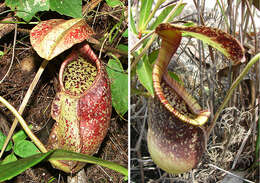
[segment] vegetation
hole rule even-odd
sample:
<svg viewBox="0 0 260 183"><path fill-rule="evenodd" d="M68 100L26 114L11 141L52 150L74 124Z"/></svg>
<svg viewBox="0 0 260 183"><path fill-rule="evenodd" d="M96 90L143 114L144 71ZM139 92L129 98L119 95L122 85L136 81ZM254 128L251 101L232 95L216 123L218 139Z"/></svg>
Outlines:
<svg viewBox="0 0 260 183"><path fill-rule="evenodd" d="M258 10L254 7L255 3L251 4L247 1L217 1L214 8L205 8L205 1L195 1L184 4L181 10L181 1L168 4L164 1L143 1L139 3L131 2L131 30L134 35L132 39L134 43L131 48L131 92L131 138L131 181L136 182L144 182L153 180L159 182L189 182L193 181L202 182L216 182L224 179L226 174L232 173L242 175L240 179L251 182L257 180L257 167L255 163L259 157L254 155L259 150L256 130L259 108L259 63L259 48L258 44L259 36L255 24L260 18L256 16ZM174 72L173 77L182 83L187 90L199 103L202 109L210 108L209 122L202 126L208 130L208 141L206 151L197 167L192 171L178 175L172 175L158 168L152 161L148 152L146 137L150 132L146 133L146 119L153 119L150 112L148 99L154 96L156 88L153 87L152 68L158 54L158 48L161 43L157 40L157 36L154 32L156 26L148 29L155 22L163 23L169 22L168 18L177 12L181 12L174 19L170 20L172 24L186 26L200 25L220 29L237 38L245 49L246 59L239 64L232 65L227 62L225 57L213 48L191 38L183 39L169 65L168 69ZM163 13L169 5L174 7L165 16ZM143 22L141 17L148 13ZM238 9L242 10L239 15ZM142 69L142 72L137 71Z"/></svg>
<svg viewBox="0 0 260 183"><path fill-rule="evenodd" d="M12 101L13 95L10 99L11 94L9 88L14 88L18 85L7 85L12 82L23 84L24 77L33 79L21 104L18 112L5 99L1 97L1 101L3 105L1 110L8 108L15 114L16 119L12 124L10 131L2 130L5 134L9 132L8 137L1 135L1 144L5 140L10 138L18 122L19 121L36 146L30 141L26 140L26 136L14 144L14 152L19 156L23 158L28 157L27 159L22 159L16 160L14 155L7 152L13 149L9 144L4 155L5 159L3 162L7 164L1 166L1 173L6 166L11 167L6 173L0 177L1 181L9 179L20 174L26 180L26 174L21 174L23 171L35 165L44 160L49 160L52 162L59 162L55 159L70 159L71 152L67 152L67 156L63 151L61 156L55 156L56 151L47 151L43 144L32 132L23 118L19 115L25 110L27 114L26 116L27 120L31 118L34 124L39 124L31 111L27 109L29 101L30 108L41 111L37 117L42 125L46 125L50 118L50 104L53 100L45 100L44 103L39 103L41 95L34 91L39 86L41 86L44 82L48 89L43 95L52 99L55 93L49 94L50 88L54 88L53 81L58 70L51 70L52 83L49 84L48 77L41 77L43 72L50 72L49 68L59 67L61 62L57 60L63 60L68 54L63 52L68 49L76 43L83 41L85 39L76 40L68 47L64 44L59 45L54 41L52 45L37 43L38 48L43 47L46 52L53 53L48 49L60 49L56 55L46 55L46 57L39 54L44 59L35 76L35 68L37 57L29 61L32 66L31 69L21 72L13 78L11 77L18 71L13 69L13 63L18 70L21 69L15 61L15 53L18 47L25 50L24 45L29 45L29 51L23 56L28 56L35 55L32 50L28 41L28 33L31 28L30 24L38 24L39 21L48 20L53 16L62 19L67 19L83 17L89 22L98 22L97 20L102 17L102 13L106 15L105 11L99 12L99 7L106 7L113 11L113 19L110 24L104 24L101 26L107 26L101 34L97 35L101 41L97 41L94 37L89 37L96 49L100 50L100 58L103 50L109 53L101 58L105 60L110 57L111 62L115 62L121 66L120 73L122 77L113 78L114 73L118 71L113 64L107 65L107 69L111 69L109 74L112 86L114 82L120 83L125 89L119 92L112 87L113 106L117 112L113 114L113 118L120 120L124 120L127 109L127 83L125 79L126 74L125 71L127 64L124 64L127 59L127 27L125 23L126 18L125 13L127 9L124 1L106 1L107 3L99 1L88 3L84 1L44 1L38 2L27 0L29 1L5 1L6 5L12 9L2 12L2 15L8 17L2 20L2 23L8 23L4 30L10 29L10 31L4 31L1 35L1 39L10 36L9 32L14 31L13 49L2 50L1 67L2 69L10 65L7 73L1 72L1 95L9 100L15 106L20 103L15 104L16 99ZM89 157L89 163L94 163L110 168L114 166L116 171L122 168L122 172L127 177L127 169L114 163L93 157ZM21 141L27 145L17 153L16 146ZM75 154L74 160L85 161L86 157L79 158L80 154ZM126 125L121 125L121 132L125 135L124 130L127 130L127 122ZM115 174L114 179L122 180L123 175ZM32 106L33 102L30 98L35 97L39 101ZM35 149L33 154L28 154L28 147ZM27 89L30 79L27 85L23 85L22 92ZM11 119L10 114L5 111L4 116ZM66 34L63 31L60 37L61 41ZM11 60L11 64L3 62L4 59ZM17 32L22 32L22 37L17 36ZM19 162L21 166L17 167L13 166ZM43 153L40 155L36 145ZM1 147L3 153L6 147ZM96 28L103 29L97 24ZM46 173L46 180L50 174ZM7 122L5 122L6 127L9 128ZM52 182L57 181L51 177ZM24 94L19 94L21 99ZM52 59L52 63L47 61ZM5 125L0 128L4 129ZM34 130L35 125L32 125ZM71 28L67 26L68 30ZM125 150L127 153L127 146ZM11 12L11 14L6 13Z"/></svg>

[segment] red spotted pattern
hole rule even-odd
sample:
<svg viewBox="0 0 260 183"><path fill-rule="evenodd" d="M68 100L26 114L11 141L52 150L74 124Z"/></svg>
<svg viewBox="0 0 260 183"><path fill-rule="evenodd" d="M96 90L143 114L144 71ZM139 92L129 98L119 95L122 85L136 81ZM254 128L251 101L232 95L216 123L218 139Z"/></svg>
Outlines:
<svg viewBox="0 0 260 183"><path fill-rule="evenodd" d="M96 56L89 46L84 43L77 48L77 51L73 51L71 55L62 64L59 77L61 90L56 96L52 106L52 116L56 121L49 138L48 149L58 149L56 148L64 149L91 155L98 151L99 147L106 135L109 127L112 109L110 86L109 80L105 68L100 60ZM62 78L63 71L69 62L75 59L76 53L87 59L91 59L96 65L98 73L92 85L83 93L76 95L69 92L64 89ZM61 162L70 168L72 173L77 171L85 165L82 163L66 161ZM70 121L66 119L73 119Z"/></svg>

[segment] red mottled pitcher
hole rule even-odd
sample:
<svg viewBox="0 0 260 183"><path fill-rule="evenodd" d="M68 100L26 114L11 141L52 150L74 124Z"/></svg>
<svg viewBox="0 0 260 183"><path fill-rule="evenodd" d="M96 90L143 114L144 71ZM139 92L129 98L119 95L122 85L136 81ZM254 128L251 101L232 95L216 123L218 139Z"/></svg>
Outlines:
<svg viewBox="0 0 260 183"><path fill-rule="evenodd" d="M63 149L89 155L92 155L98 151L99 147L107 133L110 122L111 113L112 109L109 79L104 66L91 49L88 44L81 44L78 48L74 50L62 64L59 74L59 80L60 90L56 95L53 101L51 115L56 121L49 136L48 149ZM79 171L86 164L74 161L61 161L64 165L69 167L72 173Z"/></svg>

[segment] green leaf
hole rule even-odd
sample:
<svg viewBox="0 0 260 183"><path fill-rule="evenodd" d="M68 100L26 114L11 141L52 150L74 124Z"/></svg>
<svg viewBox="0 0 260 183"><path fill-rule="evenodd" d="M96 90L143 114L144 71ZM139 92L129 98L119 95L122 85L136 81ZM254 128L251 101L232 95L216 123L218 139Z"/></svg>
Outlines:
<svg viewBox="0 0 260 183"><path fill-rule="evenodd" d="M19 141L24 140L28 137L27 136L24 130L21 130L19 131L13 135L12 140L13 138L14 143L17 143ZM29 128L32 129L32 125L29 125Z"/></svg>
<svg viewBox="0 0 260 183"><path fill-rule="evenodd" d="M51 10L56 11L61 14L64 15L70 16L74 18L81 18L82 16L82 0L50 0L50 8Z"/></svg>
<svg viewBox="0 0 260 183"><path fill-rule="evenodd" d="M40 162L52 153L52 151L45 153L41 153L33 156L15 161L6 164L0 165L0 182L4 181L9 180L14 177L18 175L27 169L35 165Z"/></svg>
<svg viewBox="0 0 260 183"><path fill-rule="evenodd" d="M128 37L128 28L127 28L122 35L124 37Z"/></svg>
<svg viewBox="0 0 260 183"><path fill-rule="evenodd" d="M0 182L7 180L9 180L14 177L18 175L27 169L37 164L47 158L49 159L47 160L71 160L78 161L95 164L105 167L109 168L118 172L121 173L127 177L128 173L128 170L122 166L119 165L113 162L90 156L78 153L62 150L53 150L55 151L50 151L46 153L41 153L25 158L9 163L2 165L0 165Z"/></svg>
<svg viewBox="0 0 260 183"><path fill-rule="evenodd" d="M183 82L177 74L173 72L169 71L168 72L169 74L171 78L172 78L176 81L181 85L184 86L184 83Z"/></svg>
<svg viewBox="0 0 260 183"><path fill-rule="evenodd" d="M133 18L132 11L130 8L130 27L133 33L137 35L139 33L137 31L135 22Z"/></svg>
<svg viewBox="0 0 260 183"><path fill-rule="evenodd" d="M113 8L119 6L123 6L124 4L119 0L106 0L106 2L109 6Z"/></svg>
<svg viewBox="0 0 260 183"><path fill-rule="evenodd" d="M128 51L128 46L123 44L119 44L117 47L118 49L127 53Z"/></svg>
<svg viewBox="0 0 260 183"><path fill-rule="evenodd" d="M14 148L14 153L19 156L23 158L27 157L40 153L40 152L36 146L31 142L26 140L22 140L15 143Z"/></svg>
<svg viewBox="0 0 260 183"><path fill-rule="evenodd" d="M159 24L163 22L163 21L170 13L173 9L174 9L175 5L174 3L173 5L171 5L165 8L155 20L151 25L149 28L150 30L154 30ZM179 7L170 18L169 21L171 21L177 16L181 14L179 13L181 13L183 9L186 4L187 3L184 3L179 6Z"/></svg>
<svg viewBox="0 0 260 183"><path fill-rule="evenodd" d="M187 22L183 24L183 26L188 27L196 26L196 24L195 23L190 21L191 22Z"/></svg>
<svg viewBox="0 0 260 183"><path fill-rule="evenodd" d="M149 62L150 64L154 64L154 63L157 58L159 53L159 49L158 49L156 50L155 50L151 53L148 55Z"/></svg>
<svg viewBox="0 0 260 183"><path fill-rule="evenodd" d="M153 83L152 78L152 68L151 64L149 64L147 55L144 55L143 59L140 61L139 62L137 66L137 72L138 78L139 80L142 84L153 97L154 95Z"/></svg>
<svg viewBox="0 0 260 183"><path fill-rule="evenodd" d="M138 29L140 33L144 32L142 31L146 29L146 27L144 27L147 19L148 19L149 16L151 12L153 1L154 0L141 0L141 5L139 19Z"/></svg>
<svg viewBox="0 0 260 183"><path fill-rule="evenodd" d="M125 73L124 72L123 68L119 60L117 59L110 59L108 63L108 65L106 69L108 73L109 77L111 81L111 90L112 100L112 104L116 111L116 112L122 116L127 112L128 108L128 75Z"/></svg>
<svg viewBox="0 0 260 183"><path fill-rule="evenodd" d="M109 42L112 43L117 35L118 35L121 23L117 23L117 25L116 23L110 31L109 34Z"/></svg>
<svg viewBox="0 0 260 183"><path fill-rule="evenodd" d="M113 162L105 160L91 156L83 154L72 152L64 150L55 150L48 158L48 160L71 160L83 162L95 164L114 170L126 176L128 175L128 170L122 166Z"/></svg>
<svg viewBox="0 0 260 183"><path fill-rule="evenodd" d="M4 144L6 137L0 130L0 150L1 150ZM11 150L12 146L13 145L11 141L10 140L5 150L6 151L7 151Z"/></svg>
<svg viewBox="0 0 260 183"><path fill-rule="evenodd" d="M43 0L39 1L33 0L22 0L24 1L18 0L6 0L5 2L7 6L11 8L14 12L15 9L17 16L23 19L27 22L29 22L36 13L40 11L48 11L49 9L49 0Z"/></svg>
<svg viewBox="0 0 260 183"><path fill-rule="evenodd" d="M14 153L9 154L8 156L6 156L4 160L0 162L0 165L3 165L17 160L16 155L15 157Z"/></svg>

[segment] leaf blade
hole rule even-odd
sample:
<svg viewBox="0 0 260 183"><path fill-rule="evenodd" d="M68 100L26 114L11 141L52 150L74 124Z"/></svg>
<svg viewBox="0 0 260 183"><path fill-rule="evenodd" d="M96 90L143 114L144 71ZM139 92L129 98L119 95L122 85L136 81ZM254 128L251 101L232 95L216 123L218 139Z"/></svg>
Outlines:
<svg viewBox="0 0 260 183"><path fill-rule="evenodd" d="M141 32L145 29L144 25L145 26L146 21L148 18L150 14L152 8L153 0L141 0L140 16L139 17L140 19L139 20L138 29L139 33L143 33Z"/></svg>
<svg viewBox="0 0 260 183"><path fill-rule="evenodd" d="M154 96L154 92L152 78L152 67L148 62L148 57L145 55L142 60L138 63L136 71L137 73L138 79L151 95L152 96Z"/></svg>
<svg viewBox="0 0 260 183"><path fill-rule="evenodd" d="M48 11L49 9L49 0L38 1L30 0L17 1L11 0L6 0L5 2L7 6L11 8L14 12L15 8L17 10L16 15L21 18L25 20L27 22L29 22L36 13L40 11Z"/></svg>
<svg viewBox="0 0 260 183"><path fill-rule="evenodd" d="M15 154L23 158L24 158L40 153L40 152L36 146L31 142L27 140L21 140L16 143L15 142L14 149Z"/></svg>
<svg viewBox="0 0 260 183"><path fill-rule="evenodd" d="M112 104L113 106L119 115L123 116L128 110L128 75L124 73L124 71L121 64L119 60L114 59L110 59L108 63L108 67L106 69L108 74L111 81L111 86Z"/></svg>
<svg viewBox="0 0 260 183"><path fill-rule="evenodd" d="M174 4L172 5L171 5L165 8L155 20L151 25L149 28L150 30L154 30L158 25L164 21L164 20L170 13L174 8L176 5ZM187 3L182 3L174 13L169 19L168 21L172 21L176 16L180 15L180 14L185 6L186 4Z"/></svg>
<svg viewBox="0 0 260 183"><path fill-rule="evenodd" d="M113 162L105 160L91 156L83 154L72 152L64 150L55 150L48 158L48 160L71 160L78 161L95 164L114 170L126 176L128 175L128 170L122 166Z"/></svg>
<svg viewBox="0 0 260 183"><path fill-rule="evenodd" d="M0 148L1 150L3 146L6 139L6 137L0 130ZM12 150L11 149L13 145L12 141L9 141L9 142L5 150L6 151Z"/></svg>
<svg viewBox="0 0 260 183"><path fill-rule="evenodd" d="M14 177L25 171L27 169L39 163L40 162L52 153L52 151L50 151L46 153L41 153L33 156L15 161L2 165L0 165L0 173L1 171L0 178L0 182L2 181L9 180Z"/></svg>
<svg viewBox="0 0 260 183"><path fill-rule="evenodd" d="M62 15L65 15L70 16L74 18L81 18L82 16L82 1L80 0L72 0L74 1L68 0L62 0L64 1L56 0L51 0L50 3L50 9L59 13Z"/></svg>

